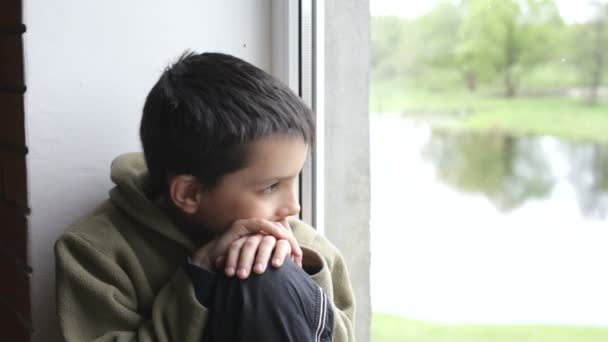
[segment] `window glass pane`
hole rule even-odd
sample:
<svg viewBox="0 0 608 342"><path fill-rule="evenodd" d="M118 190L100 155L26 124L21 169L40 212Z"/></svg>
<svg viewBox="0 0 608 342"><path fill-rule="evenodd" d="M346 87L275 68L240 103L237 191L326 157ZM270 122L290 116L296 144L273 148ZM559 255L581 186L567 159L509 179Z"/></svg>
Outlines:
<svg viewBox="0 0 608 342"><path fill-rule="evenodd" d="M458 1L370 0L372 40L370 102L371 166L372 197L371 206L371 286L373 314L372 341L608 341L608 137L608 1L566 0L464 0Z"/></svg>

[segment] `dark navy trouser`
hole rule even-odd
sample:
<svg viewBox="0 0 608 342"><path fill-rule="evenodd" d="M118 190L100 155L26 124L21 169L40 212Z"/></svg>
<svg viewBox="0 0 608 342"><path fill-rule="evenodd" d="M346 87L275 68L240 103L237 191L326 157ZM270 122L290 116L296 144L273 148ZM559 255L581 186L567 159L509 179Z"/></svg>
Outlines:
<svg viewBox="0 0 608 342"><path fill-rule="evenodd" d="M247 280L241 280L236 277L227 277L218 273L212 295L207 300L210 313L201 342L332 342L333 318L333 308L322 290L303 269L294 264L291 260L287 259L282 267L276 268L269 266L264 274L258 275L252 274Z"/></svg>

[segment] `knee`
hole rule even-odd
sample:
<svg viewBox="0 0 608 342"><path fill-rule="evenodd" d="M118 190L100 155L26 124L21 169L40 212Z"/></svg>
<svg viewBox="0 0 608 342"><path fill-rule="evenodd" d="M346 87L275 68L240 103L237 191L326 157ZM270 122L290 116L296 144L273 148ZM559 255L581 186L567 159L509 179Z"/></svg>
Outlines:
<svg viewBox="0 0 608 342"><path fill-rule="evenodd" d="M312 281L305 271L289 259L286 259L282 266L275 268L269 264L265 272L259 275L254 274L242 283L248 286L264 288L264 289L271 288L279 289L280 288L295 283L310 282L312 285Z"/></svg>
<svg viewBox="0 0 608 342"><path fill-rule="evenodd" d="M304 270L288 259L280 268L269 267L262 275L253 275L244 280L234 277L230 278L223 276L219 279L211 316L217 324L235 324L231 329L220 328L220 333L238 332L244 336L255 336L247 340L262 341L304 341L311 340L322 321L329 319L330 315L322 313L331 309L326 304L326 298L319 287ZM217 340L234 340L220 336Z"/></svg>
<svg viewBox="0 0 608 342"><path fill-rule="evenodd" d="M243 296L258 301L275 303L276 304L284 302L289 299L300 299L303 297L314 297L318 291L318 287L316 284L304 270L289 259L287 259L281 267L276 268L270 265L264 273L259 275L253 274L248 278L244 280L234 277L223 279L222 283L233 291L237 291Z"/></svg>

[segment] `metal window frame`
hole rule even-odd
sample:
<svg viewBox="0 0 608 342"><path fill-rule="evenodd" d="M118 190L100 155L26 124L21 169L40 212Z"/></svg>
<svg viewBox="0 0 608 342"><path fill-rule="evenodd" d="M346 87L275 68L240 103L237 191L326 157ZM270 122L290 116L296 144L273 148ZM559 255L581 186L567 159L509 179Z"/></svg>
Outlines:
<svg viewBox="0 0 608 342"><path fill-rule="evenodd" d="M315 118L316 122L315 142L310 151L309 156L300 176L298 188L301 206L300 218L322 232L324 231L324 171L324 96L323 80L324 70L324 28L323 24L324 20L323 1L311 0L272 0L272 73L300 95L316 114Z"/></svg>

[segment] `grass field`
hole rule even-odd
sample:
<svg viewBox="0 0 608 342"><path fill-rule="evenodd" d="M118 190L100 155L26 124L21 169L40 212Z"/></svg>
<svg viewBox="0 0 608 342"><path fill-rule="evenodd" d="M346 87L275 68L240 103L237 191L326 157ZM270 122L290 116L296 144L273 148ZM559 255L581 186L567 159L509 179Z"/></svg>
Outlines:
<svg viewBox="0 0 608 342"><path fill-rule="evenodd" d="M544 325L498 325L440 324L420 321L374 312L371 327L372 342L404 342L408 341L425 342L535 342L608 342L608 328L566 326Z"/></svg>
<svg viewBox="0 0 608 342"><path fill-rule="evenodd" d="M477 131L497 131L517 135L553 135L572 140L600 142L608 142L608 99L603 98L597 106L589 106L583 100L563 97L519 97L510 99L495 95L472 94L464 91L445 92L417 90L394 84L376 84L371 85L370 110L374 112L400 112L413 115L432 118L434 123L452 129L461 129Z"/></svg>

